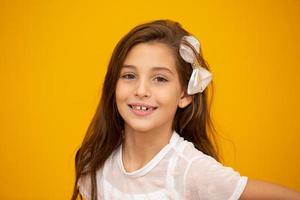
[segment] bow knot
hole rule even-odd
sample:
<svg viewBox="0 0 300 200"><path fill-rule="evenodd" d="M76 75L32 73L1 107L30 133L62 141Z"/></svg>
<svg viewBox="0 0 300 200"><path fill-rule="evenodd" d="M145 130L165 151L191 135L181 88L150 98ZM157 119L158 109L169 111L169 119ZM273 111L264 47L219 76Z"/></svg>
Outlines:
<svg viewBox="0 0 300 200"><path fill-rule="evenodd" d="M191 64L193 69L188 85L188 89L187 93L191 95L191 94L195 94L199 92L202 93L204 89L205 89L212 79L212 74L207 70L200 65L196 57L196 55L192 49L188 44L190 44L196 51L199 55L200 49L200 44L198 40L193 36L183 36L182 40L180 45L179 52L182 58L187 62Z"/></svg>

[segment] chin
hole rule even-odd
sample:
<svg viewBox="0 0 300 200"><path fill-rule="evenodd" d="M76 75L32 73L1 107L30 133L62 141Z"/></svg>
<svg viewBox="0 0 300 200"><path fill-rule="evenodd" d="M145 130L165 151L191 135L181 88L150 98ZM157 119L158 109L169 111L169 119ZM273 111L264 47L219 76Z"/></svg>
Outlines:
<svg viewBox="0 0 300 200"><path fill-rule="evenodd" d="M145 125L147 126L143 125L145 126L139 126L133 125L135 126L129 125L127 126L129 126L131 130L138 132L148 132L152 130L153 130L154 127L149 126L149 124Z"/></svg>

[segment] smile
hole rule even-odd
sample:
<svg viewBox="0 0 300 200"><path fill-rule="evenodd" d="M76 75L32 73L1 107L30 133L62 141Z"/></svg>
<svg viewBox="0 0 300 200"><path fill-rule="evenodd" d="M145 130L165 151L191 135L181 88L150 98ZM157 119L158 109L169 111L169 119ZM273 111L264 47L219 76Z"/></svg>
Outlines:
<svg viewBox="0 0 300 200"><path fill-rule="evenodd" d="M130 109L135 115L140 116L145 116L149 115L154 112L157 108L157 107L140 106L138 106L140 105L129 105Z"/></svg>

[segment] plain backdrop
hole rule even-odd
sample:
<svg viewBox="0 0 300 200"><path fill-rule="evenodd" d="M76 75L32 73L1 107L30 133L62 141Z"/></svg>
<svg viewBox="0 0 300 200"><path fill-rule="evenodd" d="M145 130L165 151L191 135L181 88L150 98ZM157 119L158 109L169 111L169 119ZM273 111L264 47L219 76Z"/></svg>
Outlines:
<svg viewBox="0 0 300 200"><path fill-rule="evenodd" d="M0 132L1 136L0 143L0 199L17 200L59 200L70 198L74 182L74 155L80 144L100 98L102 85L108 63L113 49L121 37L138 24L157 19L169 19L177 21L200 40L204 56L209 64L213 77L215 92L212 110L213 118L218 132L225 164L232 167L243 175L277 183L300 190L300 143L299 138L300 88L300 54L300 0L231 1L197 0L173 1L154 0L150 1L70 1L66 0L54 1L37 1L0 0Z"/></svg>

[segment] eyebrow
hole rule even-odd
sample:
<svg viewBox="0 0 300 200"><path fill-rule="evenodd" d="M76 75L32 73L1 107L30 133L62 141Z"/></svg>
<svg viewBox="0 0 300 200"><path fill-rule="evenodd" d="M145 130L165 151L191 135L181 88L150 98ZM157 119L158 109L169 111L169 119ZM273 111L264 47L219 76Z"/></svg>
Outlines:
<svg viewBox="0 0 300 200"><path fill-rule="evenodd" d="M163 70L168 72L172 74L173 76L174 74L169 68L156 66L151 68L152 71L156 71ZM132 65L125 64L121 66L123 67L121 68L127 68L136 69L136 66Z"/></svg>

